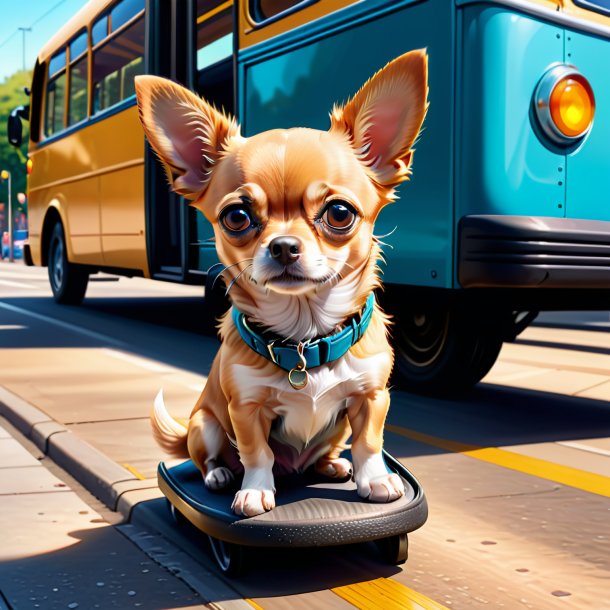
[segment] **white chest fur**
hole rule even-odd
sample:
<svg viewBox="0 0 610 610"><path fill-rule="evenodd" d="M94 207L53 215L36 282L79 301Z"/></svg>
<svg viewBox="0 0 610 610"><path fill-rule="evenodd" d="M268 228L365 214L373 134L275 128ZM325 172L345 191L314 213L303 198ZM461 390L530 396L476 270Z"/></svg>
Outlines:
<svg viewBox="0 0 610 610"><path fill-rule="evenodd" d="M263 375L260 370L241 365L234 365L234 375L239 381L239 402L254 403L262 394L267 397L265 407L272 417L281 417L281 425L274 429L274 434L277 439L292 446L300 452L309 445L311 441L325 431L333 427L338 416L354 397L361 396L383 386L384 382L379 372L388 369L390 355L383 352L367 358L357 358L349 353L332 363L309 370L309 380L307 386L299 391L291 387L288 381L287 372L278 368L271 375Z"/></svg>

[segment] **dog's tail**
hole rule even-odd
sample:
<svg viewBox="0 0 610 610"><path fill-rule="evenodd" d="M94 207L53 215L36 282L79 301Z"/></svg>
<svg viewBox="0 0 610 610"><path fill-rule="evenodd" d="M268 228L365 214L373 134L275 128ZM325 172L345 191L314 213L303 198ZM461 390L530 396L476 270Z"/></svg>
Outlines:
<svg viewBox="0 0 610 610"><path fill-rule="evenodd" d="M187 439L188 431L187 420L181 419L176 419L170 415L165 406L163 396L163 392L161 389L155 399L153 407L151 411L151 423L153 435L159 446L168 454L176 458L188 458Z"/></svg>

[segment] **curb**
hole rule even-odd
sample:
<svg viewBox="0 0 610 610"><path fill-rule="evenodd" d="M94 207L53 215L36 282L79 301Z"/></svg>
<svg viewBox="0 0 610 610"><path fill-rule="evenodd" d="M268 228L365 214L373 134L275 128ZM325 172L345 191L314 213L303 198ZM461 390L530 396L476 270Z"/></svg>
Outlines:
<svg viewBox="0 0 610 610"><path fill-rule="evenodd" d="M45 413L0 385L0 415L4 417L38 447L44 453L70 474L110 509L123 515L126 521L130 520L132 511L137 503L162 496L155 481L142 481L61 424L52 419Z"/></svg>

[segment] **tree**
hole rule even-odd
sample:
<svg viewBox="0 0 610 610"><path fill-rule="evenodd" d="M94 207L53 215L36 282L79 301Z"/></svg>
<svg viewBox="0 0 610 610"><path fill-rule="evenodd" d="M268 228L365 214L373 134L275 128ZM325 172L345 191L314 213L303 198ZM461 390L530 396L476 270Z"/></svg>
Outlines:
<svg viewBox="0 0 610 610"><path fill-rule="evenodd" d="M9 144L7 136L7 122L9 114L15 107L28 104L29 100L24 91L24 87L29 87L31 83L31 71L19 71L8 77L0 85L0 170L5 169L11 172L12 182L12 198L15 212L19 207L16 196L18 192L26 192L26 170L25 163L27 156L29 133L29 125L27 121L23 120L24 130L23 145L18 149ZM6 185L1 185L0 190L0 202L6 202L7 198Z"/></svg>

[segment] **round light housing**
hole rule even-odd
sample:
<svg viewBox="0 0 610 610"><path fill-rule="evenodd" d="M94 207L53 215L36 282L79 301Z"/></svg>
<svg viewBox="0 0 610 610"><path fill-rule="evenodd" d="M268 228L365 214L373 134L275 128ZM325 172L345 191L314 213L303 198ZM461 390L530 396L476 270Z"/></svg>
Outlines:
<svg viewBox="0 0 610 610"><path fill-rule="evenodd" d="M535 96L535 107L538 120L543 131L553 142L564 145L573 143L584 138L592 128L595 111L595 100L592 88L586 78L573 66L561 64L554 67L543 76L536 89Z"/></svg>

